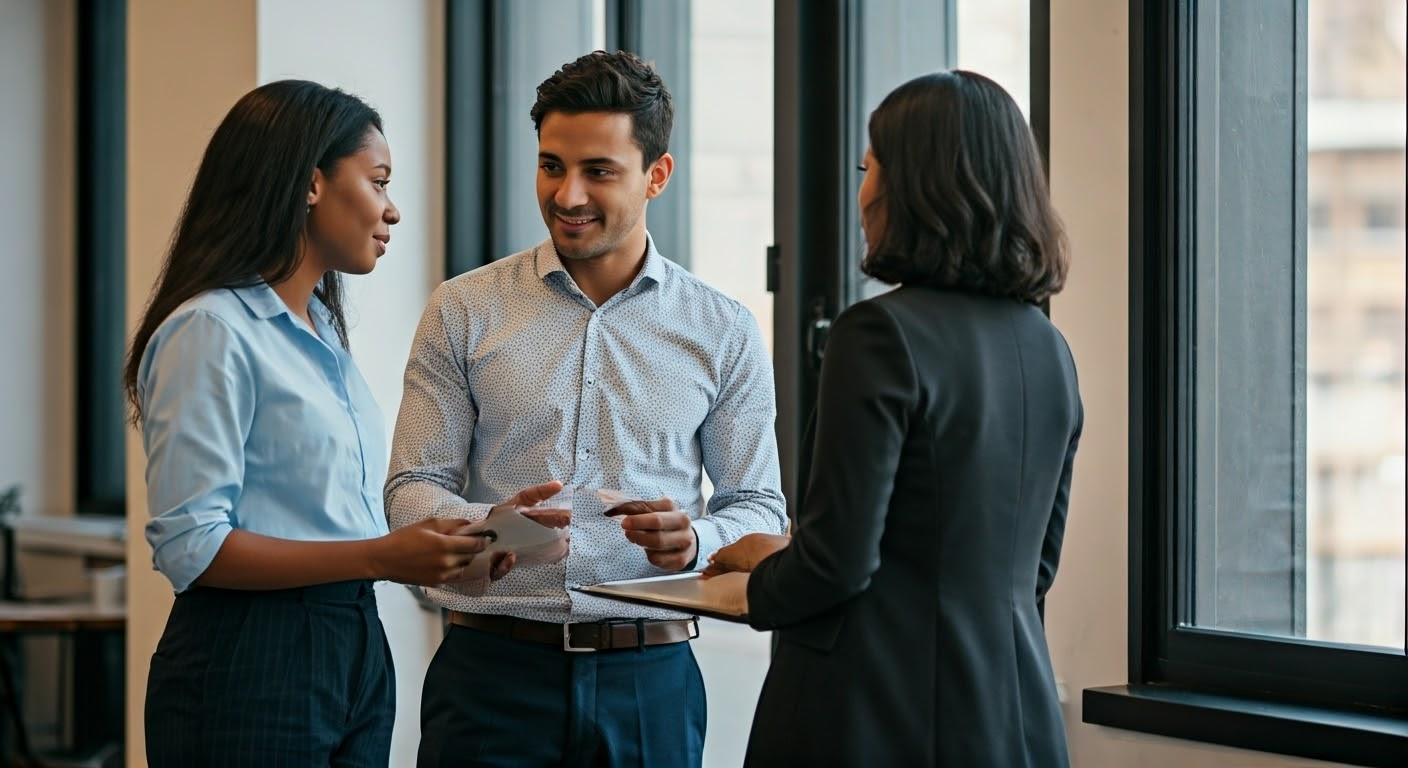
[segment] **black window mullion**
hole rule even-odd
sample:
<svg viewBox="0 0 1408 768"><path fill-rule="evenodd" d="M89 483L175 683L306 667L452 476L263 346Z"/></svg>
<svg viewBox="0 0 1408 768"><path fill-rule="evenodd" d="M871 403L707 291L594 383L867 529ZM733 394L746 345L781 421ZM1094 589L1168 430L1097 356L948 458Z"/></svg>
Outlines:
<svg viewBox="0 0 1408 768"><path fill-rule="evenodd" d="M126 411L121 378L126 341L126 242L125 169L126 147L126 2L122 0L81 0L77 9L77 115L76 286L76 503L79 513L125 515L126 471L125 463Z"/></svg>
<svg viewBox="0 0 1408 768"><path fill-rule="evenodd" d="M486 0L460 0L446 4L446 136L445 251L444 276L449 278L486 264L497 256L493 252L495 225L491 174L486 172L486 158L495 157L492 126L491 81L495 48L493 3Z"/></svg>
<svg viewBox="0 0 1408 768"><path fill-rule="evenodd" d="M818 370L815 346L826 323L845 302L843 277L850 263L846 201L850 193L848 169L854 166L848 143L849 54L847 20L851 2L844 0L776 0L775 9L774 222L777 271L774 311L774 358L777 374L778 408L777 430L784 491L792 508L800 504L799 455L805 423L814 405Z"/></svg>

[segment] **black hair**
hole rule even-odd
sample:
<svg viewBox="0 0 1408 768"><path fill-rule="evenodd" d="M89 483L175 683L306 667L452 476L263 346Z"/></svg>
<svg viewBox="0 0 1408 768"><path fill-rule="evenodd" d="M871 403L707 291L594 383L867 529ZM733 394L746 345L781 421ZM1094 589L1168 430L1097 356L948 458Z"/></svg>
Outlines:
<svg viewBox="0 0 1408 768"><path fill-rule="evenodd" d="M215 131L207 147L182 210L159 277L130 344L122 379L134 422L141 418L136 383L142 356L157 326L182 303L212 289L253 285L262 280L273 286L291 277L301 262L300 244L307 221L307 196L316 168L332 176L341 160L363 149L371 130L384 130L378 112L356 96L308 81L284 80L263 85L246 94L230 110ZM346 323L342 306L343 289L339 272L326 272L314 292L330 312L340 344L347 346Z"/></svg>
<svg viewBox="0 0 1408 768"><path fill-rule="evenodd" d="M647 169L666 152L673 125L674 109L671 95L653 66L631 53L595 51L564 65L537 87L537 97L530 113L536 131L540 131L543 120L552 112L575 114L590 112L613 112L629 114L632 118L633 138L643 153L643 169Z"/></svg>
<svg viewBox="0 0 1408 768"><path fill-rule="evenodd" d="M880 166L882 194L872 205L879 206L880 233L874 235L861 266L865 273L890 284L914 284L1008 297L1037 304L1063 289L1068 263L1063 227L1051 203L1039 151L1021 111L1003 88L988 78L970 71L954 70L915 77L888 94L869 119L871 153Z"/></svg>

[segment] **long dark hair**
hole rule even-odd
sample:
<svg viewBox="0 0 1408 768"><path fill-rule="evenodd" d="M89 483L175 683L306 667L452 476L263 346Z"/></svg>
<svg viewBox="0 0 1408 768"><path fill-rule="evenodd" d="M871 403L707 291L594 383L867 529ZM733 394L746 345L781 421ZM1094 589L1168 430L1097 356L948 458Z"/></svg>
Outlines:
<svg viewBox="0 0 1408 768"><path fill-rule="evenodd" d="M170 313L187 300L213 289L254 285L262 279L272 285L288 279L301 264L300 241L307 222L307 196L315 168L331 176L341 160L363 149L369 129L384 130L379 113L356 96L308 81L287 80L268 83L246 94L231 108L214 133L205 152L177 224L159 277L129 348L122 379L135 423L142 413L135 385L142 356L156 328ZM314 293L329 310L341 345L347 346L346 323L342 306L343 289L339 272L325 273Z"/></svg>
<svg viewBox="0 0 1408 768"><path fill-rule="evenodd" d="M960 69L919 76L893 90L870 116L869 133L872 154L881 166L881 231L868 246L861 268L867 274L890 284L916 284L1013 298L1035 304L1062 290L1069 265L1062 223L1052 207L1038 149L1020 110L1002 87L982 75Z"/></svg>

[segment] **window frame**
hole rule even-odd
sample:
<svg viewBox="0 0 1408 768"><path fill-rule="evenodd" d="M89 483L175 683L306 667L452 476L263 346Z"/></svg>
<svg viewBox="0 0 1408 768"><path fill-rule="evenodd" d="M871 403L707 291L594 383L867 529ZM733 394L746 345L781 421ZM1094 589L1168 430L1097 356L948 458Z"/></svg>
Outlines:
<svg viewBox="0 0 1408 768"><path fill-rule="evenodd" d="M1192 555L1194 508L1190 486L1194 463L1191 361L1186 330L1192 327L1197 233L1195 229L1196 190L1197 4L1181 0L1130 0L1130 215L1129 590L1128 685L1086 689L1083 699L1084 722L1271 752L1372 765L1408 765L1408 658L1403 649L1370 648L1191 627L1194 563ZM1306 218L1303 168L1296 187L1298 227ZM1296 25L1305 25L1306 0L1295 0ZM1305 51L1294 52L1303 71Z"/></svg>
<svg viewBox="0 0 1408 768"><path fill-rule="evenodd" d="M76 92L75 299L75 506L77 513L123 517L126 513L126 465L127 407L123 392L122 377L126 343L126 0L79 0L76 9Z"/></svg>

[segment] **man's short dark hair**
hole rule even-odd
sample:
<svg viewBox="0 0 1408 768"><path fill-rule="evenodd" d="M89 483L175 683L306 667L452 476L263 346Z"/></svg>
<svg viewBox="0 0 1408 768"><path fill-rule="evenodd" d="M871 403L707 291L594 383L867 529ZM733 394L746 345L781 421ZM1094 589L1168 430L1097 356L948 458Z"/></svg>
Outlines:
<svg viewBox="0 0 1408 768"><path fill-rule="evenodd" d="M652 64L644 61L634 54L623 51L608 53L600 50L585 55L563 66L537 87L537 98L530 112L536 131L540 131L543 120L552 112L575 114L590 112L612 112L629 114L632 119L634 141L642 149L644 170L667 152L674 116L672 97Z"/></svg>
<svg viewBox="0 0 1408 768"><path fill-rule="evenodd" d="M972 72L956 70L919 76L890 92L869 118L871 152L881 167L880 233L869 246L861 267L865 273L890 284L920 284L1039 303L1062 289L1068 268L1064 231L1050 200L1039 152L1025 120L1010 96L994 81Z"/></svg>

